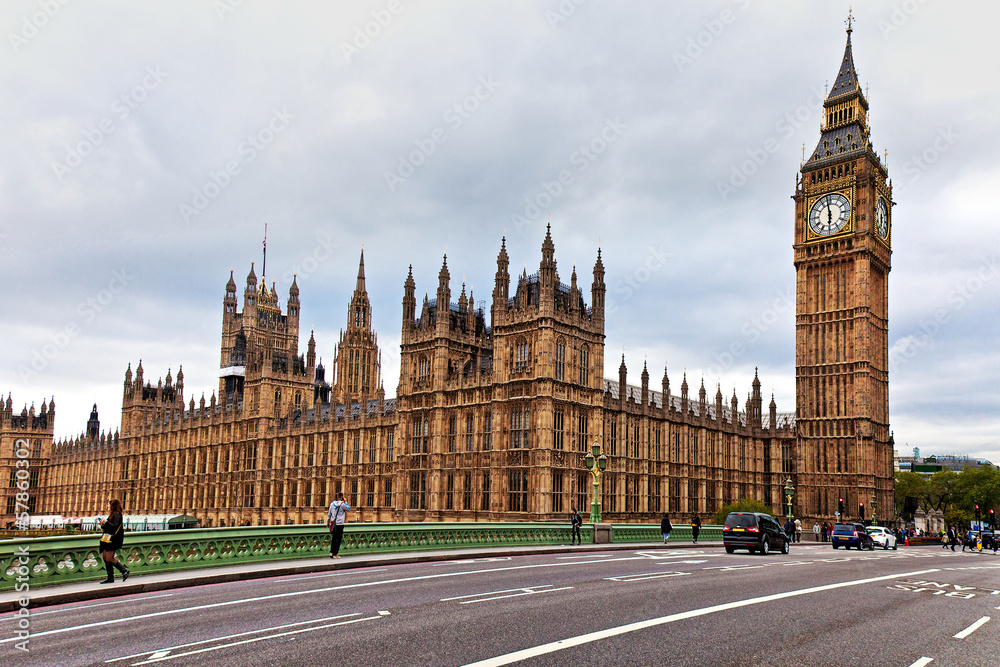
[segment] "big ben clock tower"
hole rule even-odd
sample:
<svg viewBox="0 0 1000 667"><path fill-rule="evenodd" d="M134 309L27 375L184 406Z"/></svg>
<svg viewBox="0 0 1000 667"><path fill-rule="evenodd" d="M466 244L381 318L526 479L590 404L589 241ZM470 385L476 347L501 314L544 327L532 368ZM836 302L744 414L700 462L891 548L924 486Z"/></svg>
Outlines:
<svg viewBox="0 0 1000 667"><path fill-rule="evenodd" d="M795 193L794 263L796 270L796 398L798 435L795 455L796 495L802 516L833 518L842 498L847 519L863 516L871 520L874 498L876 517L887 518L893 511L893 446L888 419L888 278L891 254L892 197L886 167L875 152L869 138L868 103L860 86L853 60L849 17L845 54L835 81L824 103L819 143L803 165Z"/></svg>

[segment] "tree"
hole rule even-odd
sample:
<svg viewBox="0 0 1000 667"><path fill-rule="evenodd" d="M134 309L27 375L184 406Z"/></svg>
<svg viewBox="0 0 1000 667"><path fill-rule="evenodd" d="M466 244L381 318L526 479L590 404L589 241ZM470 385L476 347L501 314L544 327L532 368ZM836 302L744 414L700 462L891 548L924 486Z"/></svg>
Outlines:
<svg viewBox="0 0 1000 667"><path fill-rule="evenodd" d="M742 499L734 503L723 507L714 514L712 521L714 525L722 525L730 512L759 512L768 514L774 516L773 509L761 501L754 499Z"/></svg>
<svg viewBox="0 0 1000 667"><path fill-rule="evenodd" d="M900 471L895 474L895 510L897 516L903 516L905 512L905 502L908 497L916 498L925 511L929 509L928 500L929 485L926 478L917 473L905 471Z"/></svg>
<svg viewBox="0 0 1000 667"><path fill-rule="evenodd" d="M1000 470L987 466L978 468L966 467L958 476L954 486L955 505L973 516L975 505L979 505L983 516L985 516L988 509L997 507L1000 502Z"/></svg>

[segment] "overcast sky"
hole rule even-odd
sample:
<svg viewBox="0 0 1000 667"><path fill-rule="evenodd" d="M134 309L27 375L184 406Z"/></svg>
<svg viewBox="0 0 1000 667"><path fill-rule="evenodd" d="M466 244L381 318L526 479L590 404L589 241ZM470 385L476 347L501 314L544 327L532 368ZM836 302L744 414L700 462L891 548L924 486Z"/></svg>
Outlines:
<svg viewBox="0 0 1000 667"><path fill-rule="evenodd" d="M402 288L411 262L419 296L434 290L445 251L456 299L463 282L488 304L502 235L506 234L512 273L536 271L549 213L561 280L568 282L574 263L587 297L598 246L608 273L605 375L616 377L623 347L632 383L647 359L655 387L666 363L676 392L685 369L690 384L746 398L755 365L782 412L794 412L793 192L802 154L817 145L824 84L834 81L843 53L848 2L604 2L577 0L525 2L161 2L163 3L5 1L0 19L0 114L5 138L0 156L0 282L6 295L0 323L0 391L12 393L15 409L55 396L57 437L80 432L95 401L105 429L118 427L124 370L140 360L152 381L183 364L188 398L217 388L223 290L232 267L241 293L252 260L260 267L263 226L268 223L267 274L284 302L294 272L302 292L301 350L314 328L320 355L329 362L346 315L362 244L388 396L397 392ZM855 8L854 55L860 79L869 89L873 142L887 157L894 188L892 271L890 275L890 417L899 453L971 454L1000 461L998 218L998 3L866 2Z"/></svg>

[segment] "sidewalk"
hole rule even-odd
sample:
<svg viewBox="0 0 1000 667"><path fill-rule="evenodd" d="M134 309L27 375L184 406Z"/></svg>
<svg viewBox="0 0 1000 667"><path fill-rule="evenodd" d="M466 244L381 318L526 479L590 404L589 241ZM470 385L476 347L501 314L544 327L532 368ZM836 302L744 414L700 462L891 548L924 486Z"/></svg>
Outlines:
<svg viewBox="0 0 1000 667"><path fill-rule="evenodd" d="M721 541L697 543L672 543L666 546L660 542L604 544L590 544L583 546L558 545L453 549L344 556L340 559L316 558L243 564L130 576L127 582L121 583L120 574L116 572L116 584L100 585L96 580L43 587L20 593L13 591L0 592L0 613L15 611L21 608L18 600L24 596L30 599L29 609L68 603L218 583L384 565L573 552L582 553L616 550L668 550L696 548L722 549Z"/></svg>

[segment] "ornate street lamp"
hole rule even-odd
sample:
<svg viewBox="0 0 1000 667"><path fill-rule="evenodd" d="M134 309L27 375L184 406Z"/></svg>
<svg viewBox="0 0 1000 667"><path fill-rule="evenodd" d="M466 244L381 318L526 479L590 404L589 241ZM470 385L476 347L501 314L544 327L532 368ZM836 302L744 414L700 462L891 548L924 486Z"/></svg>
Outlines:
<svg viewBox="0 0 1000 667"><path fill-rule="evenodd" d="M786 499L787 511L787 518L791 520L792 512L792 498L794 494L794 489L791 478L787 478L783 491Z"/></svg>
<svg viewBox="0 0 1000 667"><path fill-rule="evenodd" d="M595 441L591 447L591 451L587 453L584 459L585 466L593 477L593 488L594 494L591 506L590 522L594 524L601 523L601 505L599 497L599 481L601 476L605 471L607 467L608 461L607 457L601 453L601 445Z"/></svg>
<svg viewBox="0 0 1000 667"><path fill-rule="evenodd" d="M877 498L873 495L871 499L872 519L872 525L878 525L877 520Z"/></svg>

